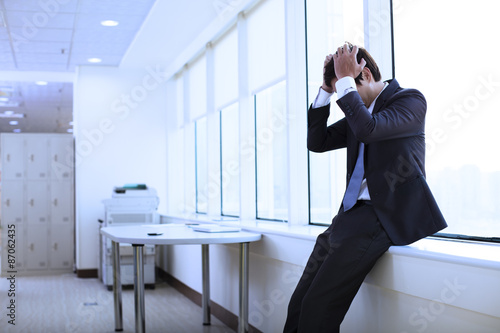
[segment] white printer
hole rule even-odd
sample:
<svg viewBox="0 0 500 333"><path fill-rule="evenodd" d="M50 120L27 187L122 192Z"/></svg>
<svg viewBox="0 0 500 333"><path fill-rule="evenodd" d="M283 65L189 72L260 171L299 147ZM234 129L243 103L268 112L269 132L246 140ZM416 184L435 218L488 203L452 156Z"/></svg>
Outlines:
<svg viewBox="0 0 500 333"><path fill-rule="evenodd" d="M126 185L114 188L110 199L102 200L105 207L105 217L102 223L102 227L108 227L139 224L152 224L159 223L159 215L157 211L159 200L156 190L143 184L126 184ZM104 284L111 290L113 283L113 275L111 249L111 241L104 236L101 236L100 267L101 267L100 276ZM120 243L120 250L121 278L122 285L134 285L133 272L133 254L131 244L126 244ZM144 280L146 287L154 288L155 278L155 249L154 245L145 245L143 250L144 276Z"/></svg>

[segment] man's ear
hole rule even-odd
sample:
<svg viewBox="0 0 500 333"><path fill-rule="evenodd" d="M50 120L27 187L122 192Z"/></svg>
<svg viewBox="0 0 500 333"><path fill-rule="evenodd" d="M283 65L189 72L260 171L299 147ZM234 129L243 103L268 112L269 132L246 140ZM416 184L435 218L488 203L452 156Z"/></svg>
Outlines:
<svg viewBox="0 0 500 333"><path fill-rule="evenodd" d="M373 80L373 76L369 68L365 67L364 67L361 73L362 75L363 80L368 81L366 82L371 82Z"/></svg>

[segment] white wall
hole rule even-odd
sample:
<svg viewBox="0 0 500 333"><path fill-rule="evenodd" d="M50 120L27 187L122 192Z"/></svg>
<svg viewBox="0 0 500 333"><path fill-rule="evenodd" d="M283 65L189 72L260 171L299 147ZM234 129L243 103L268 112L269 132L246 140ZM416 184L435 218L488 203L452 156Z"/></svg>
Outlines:
<svg viewBox="0 0 500 333"><path fill-rule="evenodd" d="M95 67L85 66L78 69L74 87L74 126L76 163L75 167L76 219L76 269L97 269L99 261L98 219L104 217L103 199L111 198L113 187L129 183L144 183L156 189L160 199L159 212L165 212L166 202L166 137L165 84L158 68L146 67L134 70L127 70L111 67Z"/></svg>
<svg viewBox="0 0 500 333"><path fill-rule="evenodd" d="M437 332L444 333L497 333L500 328L500 265L499 259L481 261L460 256L449 256L427 250L421 250L415 245L410 247L395 247L385 254L368 276L356 297L342 325L342 333L372 332L377 333L408 333ZM288 236L250 227L249 230L264 232L262 241L250 244L249 303L249 323L265 333L281 333L285 321L288 302L314 244L314 236ZM210 250L210 266L211 300L238 315L238 260L239 248L235 245L211 245ZM170 247L163 250L161 267L190 287L201 293L201 250L199 246L188 245ZM499 249L489 246L498 258ZM487 246L479 251L488 251Z"/></svg>

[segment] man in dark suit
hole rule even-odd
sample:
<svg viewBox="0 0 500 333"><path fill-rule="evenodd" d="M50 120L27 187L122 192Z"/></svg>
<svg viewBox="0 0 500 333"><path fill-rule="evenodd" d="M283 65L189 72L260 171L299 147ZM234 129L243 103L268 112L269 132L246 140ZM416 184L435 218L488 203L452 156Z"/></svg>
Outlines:
<svg viewBox="0 0 500 333"><path fill-rule="evenodd" d="M380 257L392 245L405 245L437 232L447 226L425 180L425 139L424 134L426 107L425 97L416 89L402 89L395 79L383 82L378 66L366 50L346 43L335 54L326 56L324 67L324 81L316 99L308 111L308 149L315 152L323 152L347 147L347 187L341 207L328 229L318 237L302 276L290 300L284 332L316 333L337 332L352 301L366 276ZM337 103L346 117L327 127L330 106L329 99L335 91L338 98Z"/></svg>

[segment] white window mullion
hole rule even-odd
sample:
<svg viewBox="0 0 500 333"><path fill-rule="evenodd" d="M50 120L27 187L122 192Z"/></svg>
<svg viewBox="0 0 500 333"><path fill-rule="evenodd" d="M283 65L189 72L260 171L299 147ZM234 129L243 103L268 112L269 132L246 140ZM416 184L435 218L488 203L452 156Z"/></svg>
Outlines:
<svg viewBox="0 0 500 333"><path fill-rule="evenodd" d="M212 44L208 43L206 48L207 88L207 129L208 135L207 139L208 163L208 182L207 195L208 203L207 214L210 216L219 216L221 213L221 208L220 155L220 126L219 113L215 108L215 93L214 52Z"/></svg>
<svg viewBox="0 0 500 333"><path fill-rule="evenodd" d="M196 179L195 156L195 122L191 122L187 124L183 127L184 148L183 152L184 154L183 158L184 170L184 204L185 202L184 214L194 214L196 211Z"/></svg>
<svg viewBox="0 0 500 333"><path fill-rule="evenodd" d="M256 194L255 161L255 151L254 147L255 141L255 124L253 106L253 101L250 94L248 63L249 65L248 52L248 44L247 23L244 13L239 13L237 26L238 32L238 79L239 111L240 143L240 159L239 163L240 169L240 219L254 219L256 216Z"/></svg>
<svg viewBox="0 0 500 333"><path fill-rule="evenodd" d="M195 151L194 124L191 120L190 86L189 66L186 64L183 71L183 91L184 125L182 131L184 145L183 154L184 178L184 214L192 214L196 212L196 191L195 168Z"/></svg>
<svg viewBox="0 0 500 333"><path fill-rule="evenodd" d="M169 215L180 215L184 210L184 193L185 189L184 182L184 164L178 162L183 160L184 142L182 133L183 123L183 114L182 75L172 77L167 83L167 133L166 137L167 143L167 198L167 210Z"/></svg>
<svg viewBox="0 0 500 333"><path fill-rule="evenodd" d="M287 83L286 89L288 144L288 180L289 184L288 211L288 220L291 225L304 225L309 223L308 186L308 169L306 144L307 134L307 107L306 94L307 84L305 68L306 64L305 35L305 6L303 0L287 0L285 4L286 63Z"/></svg>
<svg viewBox="0 0 500 333"><path fill-rule="evenodd" d="M364 0L364 29L365 47L367 50L373 57L377 63L382 75L383 80L387 80L393 78L392 40L391 3L389 0Z"/></svg>

